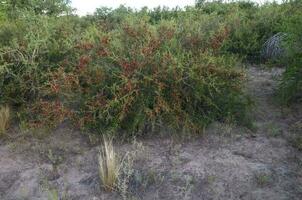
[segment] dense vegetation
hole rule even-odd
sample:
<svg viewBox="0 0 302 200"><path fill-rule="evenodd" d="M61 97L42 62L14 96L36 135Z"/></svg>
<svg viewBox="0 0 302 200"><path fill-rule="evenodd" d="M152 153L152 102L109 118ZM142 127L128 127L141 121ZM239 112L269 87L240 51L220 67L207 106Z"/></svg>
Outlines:
<svg viewBox="0 0 302 200"><path fill-rule="evenodd" d="M114 10L107 8L98 8L93 15L81 17L74 15L68 1L63 0L49 1L28 0L24 1L5 0L0 2L0 105L9 105L16 111L18 120L30 127L53 127L66 120L72 121L76 126L93 130L103 133L112 133L123 129L128 133L136 133L164 125L176 130L183 129L198 132L214 120L248 124L247 112L251 103L244 91L245 73L239 68L242 62L264 63L270 60L261 56L262 47L266 40L278 33L286 33L286 38L281 45L285 52L281 58L275 61L288 68L280 82L279 94L283 102L287 103L301 99L302 87L301 24L302 20L301 1L289 1L281 4L268 3L261 6L250 2L240 2L224 3L217 1L209 3L201 1L194 6L182 10L161 8L150 10L146 8L136 11L122 6Z"/></svg>
<svg viewBox="0 0 302 200"><path fill-rule="evenodd" d="M278 92L282 103L289 104L293 102L302 102L302 12L301 14L302 6L302 1L292 2L292 8L286 12L294 14L289 14L289 17L284 20L283 23L284 32L286 33L286 38L284 42L284 47L286 50L286 55L279 61L285 66L287 66L286 70L280 82L279 88Z"/></svg>

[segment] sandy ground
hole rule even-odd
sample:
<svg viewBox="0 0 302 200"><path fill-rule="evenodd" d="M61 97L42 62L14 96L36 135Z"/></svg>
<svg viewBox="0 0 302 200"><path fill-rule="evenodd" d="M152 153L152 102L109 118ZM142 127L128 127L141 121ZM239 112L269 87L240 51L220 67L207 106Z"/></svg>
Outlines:
<svg viewBox="0 0 302 200"><path fill-rule="evenodd" d="M254 117L256 130L252 132L244 128L225 124L213 123L205 132L203 136L180 137L176 136L154 136L147 138L139 138L135 144L124 142L117 142L115 146L120 155L138 148L139 150L134 162L132 174L128 181L127 188L124 192L106 192L101 188L98 173L97 158L99 147L97 139L86 136L63 125L50 134L44 135L35 133L35 137L30 133L22 133L12 130L11 138L0 141L0 199L7 200L41 199L104 200L128 198L129 199L196 199L215 200L221 199L298 200L302 199L302 152L291 146L290 140L294 131L302 131L291 128L302 119L302 109L298 105L291 108L280 108L273 100L273 95L276 84L275 78L279 76L282 70L278 69L269 70L258 67L248 67L247 72L249 77L248 90L255 102L255 108L252 113Z"/></svg>

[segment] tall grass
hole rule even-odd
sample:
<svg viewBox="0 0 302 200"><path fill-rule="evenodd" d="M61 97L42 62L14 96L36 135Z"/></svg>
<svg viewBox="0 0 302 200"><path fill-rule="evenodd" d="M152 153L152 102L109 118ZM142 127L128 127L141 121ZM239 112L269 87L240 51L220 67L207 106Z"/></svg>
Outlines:
<svg viewBox="0 0 302 200"><path fill-rule="evenodd" d="M103 146L101 149L98 162L99 162L99 175L102 182L102 184L105 190L112 191L115 187L117 183L118 177L119 176L120 162L115 151L112 143L112 139L106 139L104 136Z"/></svg>
<svg viewBox="0 0 302 200"><path fill-rule="evenodd" d="M0 135L6 134L5 133L9 125L10 117L10 110L8 106L0 106Z"/></svg>

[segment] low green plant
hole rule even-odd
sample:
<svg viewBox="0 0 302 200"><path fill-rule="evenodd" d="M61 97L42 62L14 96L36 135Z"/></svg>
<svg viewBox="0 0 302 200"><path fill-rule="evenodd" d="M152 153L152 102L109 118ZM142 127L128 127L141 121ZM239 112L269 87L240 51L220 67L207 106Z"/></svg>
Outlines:
<svg viewBox="0 0 302 200"><path fill-rule="evenodd" d="M57 190L49 190L48 193L48 200L59 200L59 198L60 200L59 195Z"/></svg>
<svg viewBox="0 0 302 200"><path fill-rule="evenodd" d="M301 151L302 151L302 138L301 134L297 134L293 136L292 136L290 140L293 146L294 147Z"/></svg>
<svg viewBox="0 0 302 200"><path fill-rule="evenodd" d="M292 146L296 148L301 151L302 151L302 121L299 121L295 123L291 126L291 134L289 140L291 142Z"/></svg>
<svg viewBox="0 0 302 200"><path fill-rule="evenodd" d="M262 187L267 186L271 181L271 177L267 174L263 173L259 173L261 174L258 174L255 176L257 184Z"/></svg>

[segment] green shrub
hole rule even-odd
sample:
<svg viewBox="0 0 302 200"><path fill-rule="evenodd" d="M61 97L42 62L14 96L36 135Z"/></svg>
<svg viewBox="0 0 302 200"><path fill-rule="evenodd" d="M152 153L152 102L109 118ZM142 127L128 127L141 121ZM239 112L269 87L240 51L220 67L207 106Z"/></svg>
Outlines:
<svg viewBox="0 0 302 200"><path fill-rule="evenodd" d="M288 8L287 12L291 15L284 21L283 26L284 30L287 34L286 40L284 45L286 51L286 55L280 62L286 66L286 70L283 75L280 81L278 93L282 103L287 104L294 102L300 101L301 103L302 97L302 47L301 49L302 43L302 12L301 14L302 5L301 1L292 1L287 4Z"/></svg>
<svg viewBox="0 0 302 200"><path fill-rule="evenodd" d="M0 101L9 103L13 105L22 105L26 103L34 101L40 94L43 86L47 81L47 77L46 75L48 71L59 67L60 63L64 62L65 57L72 54L73 47L77 38L76 32L77 30L76 23L76 19L61 17L60 18L43 16L36 16L29 13L25 12L23 17L18 19L17 23L11 23L9 20L5 25L0 28L0 35L4 37L0 39L0 43L2 43L0 50L0 84L1 88L0 93Z"/></svg>
<svg viewBox="0 0 302 200"><path fill-rule="evenodd" d="M217 55L217 50L227 35L224 28L220 28L220 23L214 24L204 19L204 27L213 26L205 30L204 36L198 35L197 26L185 31L181 28L187 24L179 25L171 21L164 21L155 26L148 24L149 18L128 18L117 30L105 32L96 27L89 29L84 36L84 40L78 45L78 53L79 59L71 69L60 69L51 76L55 79L50 79L47 97L52 96L55 102L60 101L60 105L69 110L70 116L74 118L80 127L86 127L103 132L114 132L118 130L125 130L131 133L136 133L145 129L148 125L156 126L161 123L174 129L180 129L185 128L196 132L201 131L203 127L215 120L231 120L239 123L244 121L249 101L242 91L244 79L244 73L235 68L236 62L235 58ZM210 45L206 48L200 47L202 42Z"/></svg>
<svg viewBox="0 0 302 200"><path fill-rule="evenodd" d="M189 8L185 11L179 11L177 16L167 14L167 20L158 20L147 11L135 12L123 7L111 12L102 9L93 17L80 18L73 16L54 16L38 15L30 11L24 11L16 20L6 21L6 26L0 27L0 33L7 37L0 49L0 103L12 105L19 113L20 117L33 127L49 126L53 127L68 119L73 121L81 128L86 128L103 133L112 133L123 130L129 133L137 134L147 128L158 127L164 125L176 130L187 129L193 132L199 132L210 123L216 120L247 124L247 110L250 104L249 98L243 92L245 74L237 68L238 62L237 57L223 50L227 41L233 36L229 25L224 16L217 13L206 14L199 9Z"/></svg>
<svg viewBox="0 0 302 200"><path fill-rule="evenodd" d="M280 5L275 3L267 3L261 6L258 6L254 4L246 4L243 2L239 2L233 4L228 15L226 15L227 20L225 21L229 24L230 30L230 38L225 46L225 50L239 55L245 58L247 61L256 63L263 62L261 56L261 52L264 42L272 36L280 31L280 26L281 22L285 17L283 12L284 8Z"/></svg>
<svg viewBox="0 0 302 200"><path fill-rule="evenodd" d="M302 100L302 53L298 54L293 54L296 56L290 63L283 75L280 81L279 86L279 91L278 89L280 99L282 103L287 104L294 102L297 102Z"/></svg>

